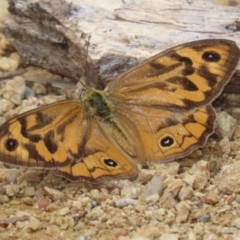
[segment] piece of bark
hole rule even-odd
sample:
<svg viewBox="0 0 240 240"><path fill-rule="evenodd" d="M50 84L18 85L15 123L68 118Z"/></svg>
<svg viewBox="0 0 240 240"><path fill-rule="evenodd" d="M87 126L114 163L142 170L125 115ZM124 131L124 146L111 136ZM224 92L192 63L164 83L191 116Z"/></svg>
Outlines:
<svg viewBox="0 0 240 240"><path fill-rule="evenodd" d="M49 7L54 12L48 12L36 2L26 1L10 0L9 3L9 11L13 14L14 18L7 21L4 32L9 39L20 54L25 63L40 66L67 77L77 80L83 75L88 77L91 81L96 82L95 76L86 75L92 73L92 71L85 71L84 64L90 68L92 67L90 62L86 63L87 53L83 42L76 44L70 40L74 40L74 34L67 38L67 33L59 31L57 27L61 28L61 24L54 15L55 13L60 19L63 18L64 14L61 15L59 11L64 10L68 5L64 5L64 3L60 6L56 3L61 1L52 1L53 5L50 4ZM58 5L58 9L52 8L57 5ZM47 8L48 4L42 4Z"/></svg>
<svg viewBox="0 0 240 240"><path fill-rule="evenodd" d="M203 0L187 1L178 0L174 1L161 0L149 1L142 0L134 1L128 0L122 1L118 0L112 1L74 0L9 0L9 10L13 14L13 18L7 21L4 32L20 54L26 63L40 66L68 77L77 80L82 76L86 76L91 85L101 88L102 85L98 77L106 81L125 71L137 63L166 49L182 43L205 38L224 38L236 41L240 45L239 33L230 27L239 17L239 8L216 5L212 2ZM88 49L87 48L89 36L91 36Z"/></svg>

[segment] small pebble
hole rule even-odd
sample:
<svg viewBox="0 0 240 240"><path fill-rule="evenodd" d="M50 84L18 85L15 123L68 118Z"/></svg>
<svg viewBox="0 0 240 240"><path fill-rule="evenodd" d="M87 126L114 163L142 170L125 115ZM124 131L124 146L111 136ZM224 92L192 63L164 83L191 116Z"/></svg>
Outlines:
<svg viewBox="0 0 240 240"><path fill-rule="evenodd" d="M3 98L13 103L13 104L20 105L22 102L25 91L25 79L21 77L17 76L10 80L6 83L6 84L3 95Z"/></svg>
<svg viewBox="0 0 240 240"><path fill-rule="evenodd" d="M238 227L236 228L240 229L240 218L236 218L232 221L231 226L234 227Z"/></svg>
<svg viewBox="0 0 240 240"><path fill-rule="evenodd" d="M39 229L41 226L41 224L39 220L35 218L31 218L30 222L29 220L28 228L31 232L35 232L35 231L39 230Z"/></svg>
<svg viewBox="0 0 240 240"><path fill-rule="evenodd" d="M0 168L0 180L1 182L6 181L4 182L12 183L16 182L17 178L20 174L20 170L16 168Z"/></svg>
<svg viewBox="0 0 240 240"><path fill-rule="evenodd" d="M181 223L186 222L188 219L188 217L190 213L190 208L191 208L189 204L185 201L180 201L182 202L177 203L175 207L178 213L177 215L176 222Z"/></svg>
<svg viewBox="0 0 240 240"><path fill-rule="evenodd" d="M177 234L167 233L163 233L159 239L160 240L179 240L179 235Z"/></svg>
<svg viewBox="0 0 240 240"><path fill-rule="evenodd" d="M0 198L0 203L3 204L1 203L6 203L10 201L9 197L6 195L2 195Z"/></svg>
<svg viewBox="0 0 240 240"><path fill-rule="evenodd" d="M70 211L71 210L67 207L65 207L63 208L58 211L58 215L60 216L64 216L68 214Z"/></svg>
<svg viewBox="0 0 240 240"><path fill-rule="evenodd" d="M193 189L189 186L183 186L179 192L178 196L180 200L185 200L190 199L193 195Z"/></svg>
<svg viewBox="0 0 240 240"><path fill-rule="evenodd" d="M2 187L2 192L8 196L8 197L12 197L17 195L21 192L23 187L21 185L17 184L10 184L12 185L7 185Z"/></svg>
<svg viewBox="0 0 240 240"><path fill-rule="evenodd" d="M50 104L58 101L65 100L66 98L65 96L61 95L62 96L48 95L50 96L45 96L39 99L39 105L41 106Z"/></svg>
<svg viewBox="0 0 240 240"><path fill-rule="evenodd" d="M46 88L42 85L44 84L36 83L34 83L33 87L32 88L32 89L36 95L45 95L47 91L46 92Z"/></svg>
<svg viewBox="0 0 240 240"><path fill-rule="evenodd" d="M175 179L174 177L170 177L164 181L164 185L166 185L167 186L165 190L166 191L170 192L173 196L174 197L176 197L183 186L183 181L180 179Z"/></svg>
<svg viewBox="0 0 240 240"><path fill-rule="evenodd" d="M231 194L235 192L236 193L240 192L240 180L239 176L240 168L240 161L236 161L236 162L226 165L223 166L220 172L215 178L215 184L218 188L220 192Z"/></svg>
<svg viewBox="0 0 240 240"><path fill-rule="evenodd" d="M155 175L155 177L154 175L150 182L148 182L144 190L144 194L147 198L148 197L152 195L159 194L157 195L162 195L163 189L163 182L161 178L159 176Z"/></svg>
<svg viewBox="0 0 240 240"><path fill-rule="evenodd" d="M216 132L219 136L220 138L224 138L225 136L229 138L231 138L237 126L237 120L235 119L230 115L227 112L223 111L218 113L217 112L216 128Z"/></svg>
<svg viewBox="0 0 240 240"><path fill-rule="evenodd" d="M87 240L87 237L83 235L82 236L78 236L80 237L76 240Z"/></svg>
<svg viewBox="0 0 240 240"><path fill-rule="evenodd" d="M200 217L198 221L201 222L205 223L206 222L210 222L211 220L211 216L209 215L204 215Z"/></svg>
<svg viewBox="0 0 240 240"><path fill-rule="evenodd" d="M22 200L23 203L28 206L32 206L36 203L36 199L31 197L23 197Z"/></svg>
<svg viewBox="0 0 240 240"><path fill-rule="evenodd" d="M152 179L156 172L156 170L145 169L141 169L141 170L138 177L140 181L144 182L142 183L147 183Z"/></svg>
<svg viewBox="0 0 240 240"><path fill-rule="evenodd" d="M206 194L202 199L202 200L204 203L213 205L217 203L218 202L220 198L219 199L219 195L214 192L210 192Z"/></svg>
<svg viewBox="0 0 240 240"><path fill-rule="evenodd" d="M201 160L194 164L188 172L194 176L193 189L198 190L199 190L203 189L206 185L210 177L210 165L208 161Z"/></svg>
<svg viewBox="0 0 240 240"><path fill-rule="evenodd" d="M19 66L19 62L18 60L7 57L1 57L0 60L0 70L4 71L5 72L12 71L16 70Z"/></svg>
<svg viewBox="0 0 240 240"><path fill-rule="evenodd" d="M35 189L32 187L25 187L24 192L24 196L35 196Z"/></svg>
<svg viewBox="0 0 240 240"><path fill-rule="evenodd" d="M91 205L92 208L96 207L98 204L99 203L95 200L92 200Z"/></svg>
<svg viewBox="0 0 240 240"><path fill-rule="evenodd" d="M139 235L139 237L145 237L148 239L155 239L159 238L162 233L160 229L157 227L150 225L146 228L148 229L143 228L138 231ZM138 238L140 239L142 238Z"/></svg>
<svg viewBox="0 0 240 240"><path fill-rule="evenodd" d="M6 120L6 118L5 117L1 117L0 115L0 127Z"/></svg>
<svg viewBox="0 0 240 240"><path fill-rule="evenodd" d="M114 201L116 207L124 207L129 205L133 205L136 201L137 200L129 198L126 198L122 199L118 199Z"/></svg>
<svg viewBox="0 0 240 240"><path fill-rule="evenodd" d="M12 109L13 109L14 105L13 103L5 99L0 99L0 116L2 116L8 112Z"/></svg>
<svg viewBox="0 0 240 240"><path fill-rule="evenodd" d="M224 136L219 143L220 146L223 154L229 155L231 151L231 146L229 138L226 136Z"/></svg>
<svg viewBox="0 0 240 240"><path fill-rule="evenodd" d="M158 201L160 197L158 193L154 193L156 194L153 194L149 196L146 197L146 201L148 204L152 203L156 203Z"/></svg>
<svg viewBox="0 0 240 240"><path fill-rule="evenodd" d="M30 88L26 86L25 88L24 95L24 99L27 99L31 96L35 96L35 95L34 91Z"/></svg>
<svg viewBox="0 0 240 240"><path fill-rule="evenodd" d="M52 198L56 201L57 200L62 199L64 198L64 194L60 191L52 188L50 188L46 186L47 187L44 187L45 192Z"/></svg>
<svg viewBox="0 0 240 240"><path fill-rule="evenodd" d="M131 185L131 186L124 187L121 191L121 196L125 198L137 199L140 193L140 188L136 187L135 187Z"/></svg>

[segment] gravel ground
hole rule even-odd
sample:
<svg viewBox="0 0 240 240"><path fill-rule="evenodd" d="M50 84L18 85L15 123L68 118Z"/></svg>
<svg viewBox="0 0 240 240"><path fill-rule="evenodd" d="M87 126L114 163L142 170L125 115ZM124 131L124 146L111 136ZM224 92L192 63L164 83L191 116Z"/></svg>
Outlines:
<svg viewBox="0 0 240 240"><path fill-rule="evenodd" d="M220 97L217 104L218 118L216 126L216 134L209 139L205 147L196 151L182 160L165 164L150 163L148 169L141 169L140 173L137 178L130 180L117 180L109 181L100 185L92 185L81 183L72 183L57 177L48 171L18 168L10 168L0 163L0 225L1 239L36 239L73 240L96 239L109 240L113 239L124 240L132 239L139 240L165 239L172 240L188 239L193 240L205 240L240 239L240 180L239 176L240 168L240 111L239 107L240 99L238 95L229 94ZM55 87L45 83L41 83L40 79L47 81L65 81L61 77L51 74L45 70L34 67L28 67L25 73L20 76L10 77L8 83L0 81L0 123L12 116L40 105L66 98L72 91L67 87ZM0 79L4 74L21 69L21 59L1 33L0 35ZM6 14L6 8L5 1L0 1L0 25ZM26 80L31 77L35 79L37 83L30 83ZM53 93L59 92L60 88L62 95L48 96ZM26 98L22 99L24 93Z"/></svg>

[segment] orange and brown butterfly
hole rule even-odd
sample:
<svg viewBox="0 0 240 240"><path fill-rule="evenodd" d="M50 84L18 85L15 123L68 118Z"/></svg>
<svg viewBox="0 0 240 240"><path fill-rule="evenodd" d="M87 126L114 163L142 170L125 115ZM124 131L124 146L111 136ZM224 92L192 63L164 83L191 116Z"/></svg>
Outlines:
<svg viewBox="0 0 240 240"><path fill-rule="evenodd" d="M87 87L84 91L79 100L65 100L36 109L13 118L4 123L0 128L0 161L8 164L53 170L56 175L64 177L72 181L81 181L97 183L107 178L127 178L135 176L138 172L137 162L144 165L149 161L167 162L186 156L197 148L204 146L207 139L213 132L216 115L214 110L210 104L218 96L233 74L239 59L239 49L234 42L227 40L213 40L202 40L183 44L165 51L153 57L124 73L111 82L103 91Z"/></svg>

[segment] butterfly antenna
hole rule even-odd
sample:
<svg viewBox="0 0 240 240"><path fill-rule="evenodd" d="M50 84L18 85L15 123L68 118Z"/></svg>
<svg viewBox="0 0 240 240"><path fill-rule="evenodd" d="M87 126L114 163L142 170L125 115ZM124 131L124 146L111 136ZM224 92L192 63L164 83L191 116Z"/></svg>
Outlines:
<svg viewBox="0 0 240 240"><path fill-rule="evenodd" d="M89 35L88 37L88 41L87 39L85 46L86 46L86 54L85 63L84 70L85 70L84 74L85 78L87 78L86 74L86 70L88 66L88 62L87 59L88 61L89 51L90 41L91 35Z"/></svg>
<svg viewBox="0 0 240 240"><path fill-rule="evenodd" d="M86 85L87 78L86 71L88 64L87 60L88 56L88 49L89 49L91 34L89 37L88 35L88 39L85 44L85 47L87 47L86 52L86 56L84 65L83 70L83 74L80 78L77 84L77 89L75 93L74 98L81 98L84 92L85 92L86 87L87 83Z"/></svg>
<svg viewBox="0 0 240 240"><path fill-rule="evenodd" d="M87 47L86 50L86 56L84 65L83 74L83 76L79 79L81 80L79 80L83 87L86 88L86 84L87 78L86 71L88 64L87 60L88 58L88 54L90 42L91 35L89 35L87 40L85 44L85 47Z"/></svg>

